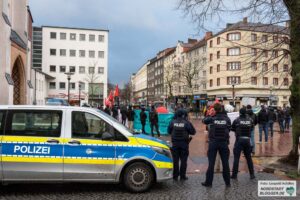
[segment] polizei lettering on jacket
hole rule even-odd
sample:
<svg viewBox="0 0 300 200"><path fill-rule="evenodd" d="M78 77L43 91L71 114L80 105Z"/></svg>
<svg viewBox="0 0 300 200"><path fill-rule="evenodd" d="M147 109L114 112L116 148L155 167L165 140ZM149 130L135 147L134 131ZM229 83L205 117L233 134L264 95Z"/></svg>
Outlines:
<svg viewBox="0 0 300 200"><path fill-rule="evenodd" d="M215 119L214 124L222 125L226 125L227 124L226 120L216 120Z"/></svg>
<svg viewBox="0 0 300 200"><path fill-rule="evenodd" d="M183 123L174 123L174 127L182 127L180 128L184 127L185 124Z"/></svg>
<svg viewBox="0 0 300 200"><path fill-rule="evenodd" d="M240 124L243 125L251 125L251 121L240 121Z"/></svg>
<svg viewBox="0 0 300 200"><path fill-rule="evenodd" d="M33 146L19 145L15 145L14 148L14 153L31 154L50 154L50 147L42 146Z"/></svg>

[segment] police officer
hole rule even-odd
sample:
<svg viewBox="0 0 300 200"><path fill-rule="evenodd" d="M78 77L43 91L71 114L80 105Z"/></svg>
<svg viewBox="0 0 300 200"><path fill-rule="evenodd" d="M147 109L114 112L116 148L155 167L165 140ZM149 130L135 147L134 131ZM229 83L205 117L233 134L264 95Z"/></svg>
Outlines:
<svg viewBox="0 0 300 200"><path fill-rule="evenodd" d="M250 144L251 136L251 132L254 127L254 123L251 117L247 115L246 116L247 111L245 108L241 108L240 111L240 117L234 120L233 124L232 125L232 131L234 131L236 135L236 139L233 152L234 152L234 160L232 174L231 178L233 179L237 179L238 170L241 151L243 151L245 157L247 162L250 175L250 178L253 179L255 178L254 173L253 164L251 156L251 142Z"/></svg>
<svg viewBox="0 0 300 200"><path fill-rule="evenodd" d="M214 171L214 167L217 153L219 153L221 158L223 169L223 178L227 187L230 187L230 177L229 160L228 162L229 156L229 150L228 146L229 142L229 134L231 126L231 122L227 115L222 114L222 105L218 103L214 104L214 108L216 115L212 117L212 116L205 117L202 122L209 126L209 136L208 159L209 163L206 175L206 180L201 184L206 187L212 187Z"/></svg>
<svg viewBox="0 0 300 200"><path fill-rule="evenodd" d="M178 110L176 119L172 120L169 125L168 128L168 133L171 134L172 146L173 163L174 165L173 174L173 178L174 180L178 180L179 175L180 176L180 180L187 180L186 174L187 164L187 160L189 153L189 143L191 139L189 135L193 135L197 132L196 131L192 124L185 118L185 113L181 111L179 111ZM179 165L179 159L180 161L180 168Z"/></svg>

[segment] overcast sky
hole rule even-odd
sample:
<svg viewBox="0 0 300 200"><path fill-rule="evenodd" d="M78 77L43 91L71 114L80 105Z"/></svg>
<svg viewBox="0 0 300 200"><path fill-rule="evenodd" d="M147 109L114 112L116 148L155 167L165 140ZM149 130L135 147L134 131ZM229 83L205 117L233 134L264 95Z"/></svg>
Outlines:
<svg viewBox="0 0 300 200"><path fill-rule="evenodd" d="M29 3L33 17L35 26L40 26L45 25L75 27L109 29L109 80L113 83L117 83L122 87L124 83L128 81L131 74L135 72L149 59L155 56L157 52L168 47L175 46L178 40L186 41L188 37L203 38L203 34L195 37L196 30L194 25L190 23L189 18L184 18L182 12L176 9L177 0L29 0Z"/></svg>

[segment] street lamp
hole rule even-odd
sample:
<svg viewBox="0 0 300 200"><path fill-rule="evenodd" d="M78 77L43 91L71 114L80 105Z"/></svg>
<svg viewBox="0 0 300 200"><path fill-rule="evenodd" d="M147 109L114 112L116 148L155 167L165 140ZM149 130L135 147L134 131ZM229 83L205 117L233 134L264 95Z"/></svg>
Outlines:
<svg viewBox="0 0 300 200"><path fill-rule="evenodd" d="M70 84L71 76L75 73L70 72L66 72L65 75L67 75L68 85L68 103L70 103Z"/></svg>
<svg viewBox="0 0 300 200"><path fill-rule="evenodd" d="M234 109L235 107L235 87L236 83L234 80L232 83L232 94L233 104Z"/></svg>
<svg viewBox="0 0 300 200"><path fill-rule="evenodd" d="M81 105L81 91L82 87L81 89L83 82L79 81L79 108Z"/></svg>
<svg viewBox="0 0 300 200"><path fill-rule="evenodd" d="M273 88L274 87L270 86L270 92L269 103L271 107L272 103L272 97L273 99L272 94Z"/></svg>

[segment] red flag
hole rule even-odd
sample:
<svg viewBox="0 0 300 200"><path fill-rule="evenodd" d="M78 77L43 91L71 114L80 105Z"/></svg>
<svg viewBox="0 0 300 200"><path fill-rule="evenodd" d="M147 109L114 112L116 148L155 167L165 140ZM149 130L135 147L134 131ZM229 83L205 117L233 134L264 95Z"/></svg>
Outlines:
<svg viewBox="0 0 300 200"><path fill-rule="evenodd" d="M113 92L111 90L110 93L108 97L109 102L110 101L113 101L114 97L113 96Z"/></svg>
<svg viewBox="0 0 300 200"><path fill-rule="evenodd" d="M119 96L119 91L118 84L117 84L115 89L114 96L117 97Z"/></svg>

